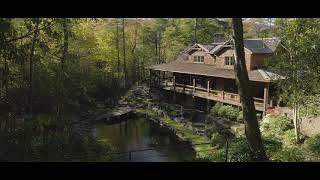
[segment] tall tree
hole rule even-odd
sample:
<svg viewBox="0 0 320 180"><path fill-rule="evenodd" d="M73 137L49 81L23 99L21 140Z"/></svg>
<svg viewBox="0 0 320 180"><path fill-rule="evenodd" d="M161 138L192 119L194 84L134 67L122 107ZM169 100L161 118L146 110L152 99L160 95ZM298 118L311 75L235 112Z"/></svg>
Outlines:
<svg viewBox="0 0 320 180"><path fill-rule="evenodd" d="M234 68L236 80L240 96L243 113L243 117L245 125L245 132L248 142L250 150L250 156L253 161L263 161L267 160L267 158L262 141L258 123L252 95L252 87L249 80L245 62L245 58L243 40L243 26L241 18L232 18L232 22L234 34L233 34L235 54L235 63Z"/></svg>
<svg viewBox="0 0 320 180"><path fill-rule="evenodd" d="M122 18L122 30L123 38L122 36L123 45L122 43L123 47L123 61L124 77L124 86L126 89L127 85L127 74L126 59L126 47L125 32L125 20L126 19Z"/></svg>
<svg viewBox="0 0 320 180"><path fill-rule="evenodd" d="M280 98L287 102L287 105L293 109L293 120L295 127L296 140L299 141L300 127L300 116L299 110L304 107L319 109L317 106L313 107L310 107L312 101L316 102L320 93L319 87L320 77L320 70L319 51L318 47L320 46L320 20L316 18L296 18L292 19L276 19L276 29L277 34L281 39L281 44L284 50L283 53L280 53L269 61L269 67L276 73L284 77L276 83L281 90Z"/></svg>
<svg viewBox="0 0 320 180"><path fill-rule="evenodd" d="M194 41L193 39L194 43L193 41L194 44L197 43L197 36L198 22L198 18L195 18L195 22L194 31L194 39L193 37Z"/></svg>
<svg viewBox="0 0 320 180"><path fill-rule="evenodd" d="M136 81L137 73L137 65L136 52L138 31L138 21L136 17L135 22L134 29L133 42L131 51L131 55L133 59L133 75L132 73L133 77L133 81Z"/></svg>
<svg viewBox="0 0 320 180"><path fill-rule="evenodd" d="M120 68L120 55L119 40L119 25L117 17L116 20L116 42L117 56L117 69L120 74L121 69Z"/></svg>
<svg viewBox="0 0 320 180"><path fill-rule="evenodd" d="M68 50L69 38L69 34L68 19L65 18L61 20L62 22L61 21L63 32L63 42L61 54L60 65L59 73L58 94L58 99L57 116L58 120L62 120L62 113L64 101L64 82L65 78L66 62Z"/></svg>
<svg viewBox="0 0 320 180"><path fill-rule="evenodd" d="M35 20L35 33L33 35L31 48L29 62L29 111L29 116L32 117L33 97L33 72L34 62L33 64L35 49L36 44L39 34L39 28L40 20L41 19L37 18Z"/></svg>

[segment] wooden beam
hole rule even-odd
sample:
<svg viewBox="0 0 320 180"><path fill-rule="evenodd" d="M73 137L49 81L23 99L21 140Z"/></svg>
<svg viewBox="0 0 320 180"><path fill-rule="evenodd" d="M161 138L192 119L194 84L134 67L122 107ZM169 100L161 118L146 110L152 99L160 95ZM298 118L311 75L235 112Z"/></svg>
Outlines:
<svg viewBox="0 0 320 180"><path fill-rule="evenodd" d="M195 82L195 78L193 78L193 93L195 93L195 85L196 87Z"/></svg>
<svg viewBox="0 0 320 180"><path fill-rule="evenodd" d="M207 83L207 93L209 97L210 95L210 80L208 80Z"/></svg>
<svg viewBox="0 0 320 180"><path fill-rule="evenodd" d="M222 94L222 101L224 98L224 88L223 87L221 92Z"/></svg>
<svg viewBox="0 0 320 180"><path fill-rule="evenodd" d="M176 79L174 74L173 76L173 86L175 92L176 90Z"/></svg>

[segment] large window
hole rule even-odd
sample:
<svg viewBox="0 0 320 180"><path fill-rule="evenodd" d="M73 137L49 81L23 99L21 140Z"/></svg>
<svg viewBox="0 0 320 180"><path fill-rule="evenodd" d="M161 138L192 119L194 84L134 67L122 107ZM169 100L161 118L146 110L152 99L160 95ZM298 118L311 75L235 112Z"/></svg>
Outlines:
<svg viewBox="0 0 320 180"><path fill-rule="evenodd" d="M199 62L203 63L204 61L204 56L194 56L194 62Z"/></svg>
<svg viewBox="0 0 320 180"><path fill-rule="evenodd" d="M234 56L226 56L225 59L225 65L234 65L235 59L234 61Z"/></svg>

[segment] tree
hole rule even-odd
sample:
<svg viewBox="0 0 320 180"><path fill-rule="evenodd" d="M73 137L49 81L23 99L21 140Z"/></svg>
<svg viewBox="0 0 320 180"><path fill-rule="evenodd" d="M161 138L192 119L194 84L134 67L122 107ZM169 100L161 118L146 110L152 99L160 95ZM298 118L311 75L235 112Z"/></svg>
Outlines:
<svg viewBox="0 0 320 180"><path fill-rule="evenodd" d="M116 42L117 56L117 69L120 74L121 69L120 68L120 55L119 40L119 26L118 19L116 19Z"/></svg>
<svg viewBox="0 0 320 180"><path fill-rule="evenodd" d="M320 75L319 49L316 47L320 47L320 23L319 19L303 18L297 18L293 19L276 19L276 32L281 40L281 46L284 50L275 57L270 59L269 64L271 70L283 77L279 80L277 84L281 92L280 96L283 101L293 109L293 120L295 127L296 140L299 141L300 127L300 117L299 112L302 107L306 107L312 100L310 99L318 99L317 97L320 93L319 89Z"/></svg>
<svg viewBox="0 0 320 180"><path fill-rule="evenodd" d="M234 34L233 34L235 54L235 63L234 68L236 81L240 95L244 121L245 125L245 132L248 142L251 153L251 159L254 161L263 161L267 160L267 158L262 141L258 123L255 111L254 101L252 95L252 87L249 80L245 62L245 58L243 40L243 27L241 18L233 18L232 22Z"/></svg>
<svg viewBox="0 0 320 180"><path fill-rule="evenodd" d="M62 115L64 96L64 85L66 66L66 62L68 50L69 40L69 34L68 19L62 19L61 22L63 30L63 43L61 53L60 66L59 73L58 92L58 100L57 115L57 119L61 121Z"/></svg>
<svg viewBox="0 0 320 180"><path fill-rule="evenodd" d="M194 33L194 43L193 41L194 44L197 43L197 36L198 22L198 18L195 18L195 22Z"/></svg>
<svg viewBox="0 0 320 180"><path fill-rule="evenodd" d="M124 73L124 86L126 89L128 81L127 76L126 58L126 47L125 32L125 20L126 19L122 18L122 34L123 34L122 38L123 44L122 43L123 47L123 67L124 71L123 69Z"/></svg>
<svg viewBox="0 0 320 180"><path fill-rule="evenodd" d="M33 63L35 50L36 42L38 38L39 34L39 28L40 20L41 19L37 18L35 20L35 32L33 36L31 48L30 54L29 65L29 113L30 117L32 117L32 113L33 99L33 65L34 67Z"/></svg>

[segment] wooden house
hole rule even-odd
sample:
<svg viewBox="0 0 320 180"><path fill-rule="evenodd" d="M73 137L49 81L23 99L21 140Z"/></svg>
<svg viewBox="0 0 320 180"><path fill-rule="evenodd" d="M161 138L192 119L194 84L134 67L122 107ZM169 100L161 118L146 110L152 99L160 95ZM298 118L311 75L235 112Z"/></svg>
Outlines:
<svg viewBox="0 0 320 180"><path fill-rule="evenodd" d="M189 95L236 106L241 106L240 98L235 80L234 67L234 49L231 40L219 42L214 42L210 44L195 44L189 47L179 56L177 60L162 64L147 67L150 72L150 88L159 88L177 93L181 93ZM272 72L267 71L265 67L267 58L274 55L278 48L280 43L279 38L267 38L263 39L244 39L245 60L249 78L252 84L254 90L253 94L256 110L265 113L267 109L275 106L276 98L273 83L280 77Z"/></svg>

